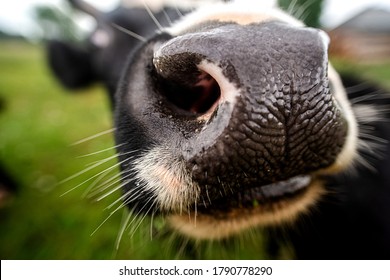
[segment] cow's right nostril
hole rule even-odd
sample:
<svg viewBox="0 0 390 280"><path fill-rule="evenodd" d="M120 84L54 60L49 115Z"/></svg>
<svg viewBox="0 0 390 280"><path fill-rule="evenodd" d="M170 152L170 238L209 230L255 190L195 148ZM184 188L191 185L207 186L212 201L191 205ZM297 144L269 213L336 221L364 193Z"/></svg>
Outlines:
<svg viewBox="0 0 390 280"><path fill-rule="evenodd" d="M217 81L207 72L198 68L194 62L194 56L187 54L173 56L154 59L156 92L164 96L167 100L178 108L196 115L203 114L214 108L221 96L221 90Z"/></svg>

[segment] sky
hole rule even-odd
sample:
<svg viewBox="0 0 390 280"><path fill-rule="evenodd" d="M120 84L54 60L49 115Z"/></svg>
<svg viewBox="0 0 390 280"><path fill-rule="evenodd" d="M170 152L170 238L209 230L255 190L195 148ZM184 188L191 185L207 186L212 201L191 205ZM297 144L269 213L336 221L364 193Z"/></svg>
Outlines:
<svg viewBox="0 0 390 280"><path fill-rule="evenodd" d="M59 5L63 0L11 0L11 1L4 2L0 11L0 29L10 32L25 35L36 33L38 29L32 19L32 6L39 4ZM336 26L355 14L367 7L372 6L378 6L390 10L390 0L324 0L325 4L322 18L322 22L325 27L331 28ZM103 1L95 0L86 0L89 2L102 9L108 10L114 8L119 1L120 0L107 0ZM93 24L87 19L79 24L87 28ZM261 0L253 0L257 2Z"/></svg>

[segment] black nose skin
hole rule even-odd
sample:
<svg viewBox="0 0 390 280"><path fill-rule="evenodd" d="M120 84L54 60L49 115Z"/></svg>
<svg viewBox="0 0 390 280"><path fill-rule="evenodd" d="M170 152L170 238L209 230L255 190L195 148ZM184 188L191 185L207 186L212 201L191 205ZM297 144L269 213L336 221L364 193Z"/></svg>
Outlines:
<svg viewBox="0 0 390 280"><path fill-rule="evenodd" d="M170 40L156 52L155 65L157 69L163 69L160 74L166 79L180 83L194 83L197 76L197 66L202 60L220 67L224 77L238 89L239 93L234 103L221 102L205 127L183 144L183 156L188 163L188 168L199 185L218 192L218 186L225 185L233 189L245 187L255 187L315 171L330 166L336 159L343 146L347 131L347 124L337 106L328 88L327 69L327 44L319 31L311 28L296 28L280 22L270 22L258 24L243 25L233 24L208 24L206 28Z"/></svg>

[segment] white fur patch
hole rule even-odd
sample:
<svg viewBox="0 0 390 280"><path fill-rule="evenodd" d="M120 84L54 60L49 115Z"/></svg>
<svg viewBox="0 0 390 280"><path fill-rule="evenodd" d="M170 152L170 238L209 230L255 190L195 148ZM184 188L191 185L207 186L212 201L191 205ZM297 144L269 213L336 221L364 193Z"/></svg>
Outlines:
<svg viewBox="0 0 390 280"><path fill-rule="evenodd" d="M197 24L207 21L222 21L235 22L239 24L246 25L246 24L263 22L273 20L280 20L291 24L292 26L303 27L304 24L277 8L274 1L259 1L237 0L227 3L220 3L204 5L196 11L185 16L173 26L167 29L168 32L173 35L179 35L185 33L185 31Z"/></svg>
<svg viewBox="0 0 390 280"><path fill-rule="evenodd" d="M332 83L334 91L332 93L334 97L337 102L334 102L336 106L341 104L341 110L345 119L347 120L348 126L348 130L346 140L342 150L339 154L334 164L331 166L321 171L321 173L331 173L339 172L346 169L352 165L357 155L358 131L358 127L356 119L346 93L339 76L333 67L329 63L328 71L328 75L329 79Z"/></svg>
<svg viewBox="0 0 390 280"><path fill-rule="evenodd" d="M134 180L146 190L151 192L156 199L161 210L167 211L180 212L178 213L186 212L198 201L199 193L199 188L192 180L185 168L185 163L176 157L173 157L170 152L162 147L155 147L133 162L133 169L136 173Z"/></svg>
<svg viewBox="0 0 390 280"><path fill-rule="evenodd" d="M207 3L216 2L220 1L218 0L122 0L122 5L125 7L130 8L139 7L143 8L146 4L152 11L160 11L165 7L172 7L182 9L193 9L193 8L201 6Z"/></svg>

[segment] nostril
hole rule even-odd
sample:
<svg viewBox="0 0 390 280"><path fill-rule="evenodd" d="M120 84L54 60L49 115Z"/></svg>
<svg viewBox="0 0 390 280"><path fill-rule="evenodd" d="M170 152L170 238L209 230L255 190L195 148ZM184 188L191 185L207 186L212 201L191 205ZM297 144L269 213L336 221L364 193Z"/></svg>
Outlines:
<svg viewBox="0 0 390 280"><path fill-rule="evenodd" d="M191 101L187 110L188 110L194 113L205 113L210 110L219 99L221 95L221 90L218 83L212 76L205 72L201 71L199 78L199 82L193 87L194 93L190 99Z"/></svg>
<svg viewBox="0 0 390 280"><path fill-rule="evenodd" d="M170 75L165 75L159 70L155 69L155 88L157 93L165 97L167 101L174 105L176 107L189 113L197 115L206 113L214 108L221 96L221 90L217 81L208 73L202 70L186 68L187 72L183 73L178 72L174 73L170 72Z"/></svg>

